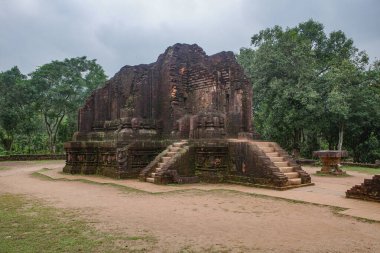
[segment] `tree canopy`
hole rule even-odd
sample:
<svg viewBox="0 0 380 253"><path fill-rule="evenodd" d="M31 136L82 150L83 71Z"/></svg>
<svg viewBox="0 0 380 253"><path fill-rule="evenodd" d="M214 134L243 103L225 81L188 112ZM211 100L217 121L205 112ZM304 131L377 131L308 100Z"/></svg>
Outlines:
<svg viewBox="0 0 380 253"><path fill-rule="evenodd" d="M368 57L365 52L359 50L355 47L352 39L347 38L343 31L336 31L326 34L321 23L310 20L293 27L284 29L278 25L261 31L251 37L252 48L241 48L238 59L253 83L254 95L253 103L254 123L257 131L265 138L277 141L297 155L300 151L303 156L309 157L312 151L322 148L339 149L343 146L354 154L360 154L356 141L362 144L371 141L371 145L375 147L376 140L380 140L378 128L379 108L376 104L380 104L378 87L379 81L378 76L379 72L378 63L374 63L368 71ZM376 154L370 158L356 155L355 160L374 161ZM365 133L362 118L367 122ZM353 140L354 135L361 138ZM375 149L380 149L379 145Z"/></svg>
<svg viewBox="0 0 380 253"><path fill-rule="evenodd" d="M66 141L71 137L76 128L76 114L78 109L84 102L87 96L96 88L105 82L107 78L102 67L96 63L96 60L89 60L85 57L79 57L58 61L53 61L37 68L34 72L30 74L30 78L22 74L16 66L10 70L0 73L0 87L4 94L0 99L0 106L5 109L0 111L0 138L2 142L2 146L6 151L10 152L14 150L13 143L17 134L17 144L30 147L28 151L41 149L33 144L46 141L46 144L41 144L42 148L47 144L50 152L55 152L58 139L61 137L61 142ZM17 151L26 152L21 148L16 148ZM40 130L45 128L45 133Z"/></svg>
<svg viewBox="0 0 380 253"><path fill-rule="evenodd" d="M0 89L3 93L0 97L0 137L1 143L5 150L11 150L14 143L14 139L17 134L25 132L27 135L33 128L33 124L30 123L31 119L29 116L34 113L30 105L33 96L31 87L29 86L25 75L23 75L17 67L14 67L7 71L0 73Z"/></svg>

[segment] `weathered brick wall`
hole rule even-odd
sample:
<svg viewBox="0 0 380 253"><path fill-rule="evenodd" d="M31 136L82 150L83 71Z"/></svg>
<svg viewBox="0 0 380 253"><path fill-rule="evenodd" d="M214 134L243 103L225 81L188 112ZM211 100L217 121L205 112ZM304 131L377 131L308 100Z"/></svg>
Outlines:
<svg viewBox="0 0 380 253"><path fill-rule="evenodd" d="M194 176L195 166L194 158L195 159L194 153L195 151L193 147L190 147L188 151L179 157L174 163L172 167L175 168L180 176L187 177Z"/></svg>
<svg viewBox="0 0 380 253"><path fill-rule="evenodd" d="M243 71L232 52L222 52L208 57L198 45L176 44L167 49L158 59L155 63L124 67L101 88L95 91L86 102L85 106L78 113L79 129L78 140L91 140L91 136L83 137L88 133L94 131L111 131L129 126L120 124L120 119L135 118L141 123L134 124L136 129L153 129L164 136L170 136L177 127L179 120L187 115L196 115L200 112L209 111L216 111L225 115L226 121L225 123L228 135L234 136L243 131L251 131L251 105L252 95L251 86ZM116 138L113 134L108 139ZM128 127L132 128L133 123ZM144 123L140 122L144 119Z"/></svg>
<svg viewBox="0 0 380 253"><path fill-rule="evenodd" d="M229 150L231 159L231 163L230 170L228 174L228 179L232 181L239 182L257 184L268 184L279 185L283 184L274 176L272 171L273 165L269 159L254 145L250 145L249 142L240 141L242 142L229 142Z"/></svg>
<svg viewBox="0 0 380 253"><path fill-rule="evenodd" d="M66 173L98 174L115 178L137 178L140 171L146 166L167 146L168 142L164 141L144 141L125 143L124 146L117 148L114 142L96 142L70 142L65 144L65 148L67 153L67 158L66 165L63 170Z"/></svg>
<svg viewBox="0 0 380 253"><path fill-rule="evenodd" d="M74 134L73 141L64 145L68 155L67 164L63 171L73 173L100 174L115 177L136 177L140 169L148 164L161 149L154 149L154 142L162 140L216 138L237 137L240 132L251 132L252 106L252 87L232 52L222 52L208 57L199 45L175 44L160 55L155 63L132 66L125 66L100 88L94 91L78 114L78 132ZM208 156L209 161L204 161L203 174L217 175L221 172L226 173L228 165L228 149L226 145L222 147L210 147L207 152L215 153L214 157ZM177 162L178 173L185 176L192 173L202 166L193 161L200 155L191 155L193 151L185 155ZM146 143L138 149L131 146L134 142L139 143ZM215 165L212 169L207 163L215 159ZM195 150L196 154L202 153ZM221 159L222 165L218 164Z"/></svg>
<svg viewBox="0 0 380 253"><path fill-rule="evenodd" d="M227 141L223 140L199 140L194 143L195 168L195 175L199 177L201 181L206 182L214 183L223 182L225 178L228 173L230 164L230 159L228 149L228 145Z"/></svg>

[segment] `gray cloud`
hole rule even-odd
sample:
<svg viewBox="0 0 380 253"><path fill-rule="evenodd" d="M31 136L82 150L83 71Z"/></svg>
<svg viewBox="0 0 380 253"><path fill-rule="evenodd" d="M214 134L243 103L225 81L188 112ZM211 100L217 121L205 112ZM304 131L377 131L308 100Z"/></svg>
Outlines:
<svg viewBox="0 0 380 253"><path fill-rule="evenodd" d="M209 55L225 50L238 52L239 48L249 46L251 36L260 30L277 24L284 27L296 25L311 18L324 24L327 31L342 30L353 39L359 49L366 50L371 58L380 58L380 20L377 15L380 11L380 1L372 0L354 0L350 1L328 0L317 1L297 0L274 0L260 1L238 0L181 0L163 1L143 0L139 1L125 0L101 0L97 1L87 0L78 1L74 0L0 0L0 72L17 65L25 73L29 73L37 67L53 60L86 55L91 59L96 58L110 77L123 66L153 62L169 46L177 42L196 43L203 47Z"/></svg>

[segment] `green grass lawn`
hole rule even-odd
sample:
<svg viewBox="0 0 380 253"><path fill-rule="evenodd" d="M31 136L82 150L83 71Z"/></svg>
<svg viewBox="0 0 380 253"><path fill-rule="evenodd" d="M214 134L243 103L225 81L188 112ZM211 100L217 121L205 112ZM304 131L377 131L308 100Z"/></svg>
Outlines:
<svg viewBox="0 0 380 253"><path fill-rule="evenodd" d="M74 212L45 206L38 202L16 195L5 194L7 195L0 195L0 252L8 253L19 252L145 252L148 246L152 247L155 242L154 237L145 235L139 236L122 236L98 231L83 220L79 220L76 216ZM135 247L137 243L143 244L144 248Z"/></svg>
<svg viewBox="0 0 380 253"><path fill-rule="evenodd" d="M370 174L374 175L376 174L380 174L380 168L368 168L366 167L350 166L345 165L341 167L341 168L346 171L353 171L357 172Z"/></svg>
<svg viewBox="0 0 380 253"><path fill-rule="evenodd" d="M370 175L380 174L380 168L370 168L366 167L352 166L344 165L340 168L343 170L349 172L349 171L353 171L361 173L372 174ZM317 164L313 165L303 165L303 167L322 167L322 165L320 164Z"/></svg>

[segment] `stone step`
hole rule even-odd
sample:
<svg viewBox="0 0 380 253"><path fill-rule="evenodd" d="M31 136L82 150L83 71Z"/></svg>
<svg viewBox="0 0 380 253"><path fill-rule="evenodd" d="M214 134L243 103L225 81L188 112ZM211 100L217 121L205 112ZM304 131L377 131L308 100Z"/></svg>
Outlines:
<svg viewBox="0 0 380 253"><path fill-rule="evenodd" d="M279 170L284 173L294 172L293 171L293 167L279 167Z"/></svg>
<svg viewBox="0 0 380 253"><path fill-rule="evenodd" d="M154 183L155 181L156 180L152 177L147 177L146 180L146 182Z"/></svg>
<svg viewBox="0 0 380 253"><path fill-rule="evenodd" d="M288 162L287 161L283 161L281 162L273 162L275 166L280 167L288 167Z"/></svg>
<svg viewBox="0 0 380 253"><path fill-rule="evenodd" d="M181 142L177 142L172 144L174 148L175 147L181 147L186 143Z"/></svg>
<svg viewBox="0 0 380 253"><path fill-rule="evenodd" d="M267 155L265 156L272 157L280 157L279 153L277 152L269 152L265 154Z"/></svg>
<svg viewBox="0 0 380 253"><path fill-rule="evenodd" d="M269 147L271 144L271 142L254 142L257 146L262 147Z"/></svg>
<svg viewBox="0 0 380 253"><path fill-rule="evenodd" d="M177 152L173 152L169 151L166 153L166 156L170 156L170 157L174 156Z"/></svg>
<svg viewBox="0 0 380 253"><path fill-rule="evenodd" d="M165 163L163 162L159 162L157 166L157 167L162 168Z"/></svg>
<svg viewBox="0 0 380 253"><path fill-rule="evenodd" d="M152 178L154 178L156 174L156 172L152 172L151 175Z"/></svg>
<svg viewBox="0 0 380 253"><path fill-rule="evenodd" d="M288 183L291 185L300 185L302 181L301 182L301 178L291 178L293 179L288 179Z"/></svg>
<svg viewBox="0 0 380 253"><path fill-rule="evenodd" d="M289 178L287 179L292 179L300 177L299 176L298 172L287 172L283 174Z"/></svg>
<svg viewBox="0 0 380 253"><path fill-rule="evenodd" d="M173 147L175 146L169 148L170 153L171 152L176 152L181 148L179 147Z"/></svg>
<svg viewBox="0 0 380 253"><path fill-rule="evenodd" d="M260 147L262 151L263 150L265 152L266 152L270 153L275 151L276 150L272 147Z"/></svg>
<svg viewBox="0 0 380 253"><path fill-rule="evenodd" d="M170 157L165 156L161 158L161 160L164 164L165 163L171 159L171 157Z"/></svg>
<svg viewBox="0 0 380 253"><path fill-rule="evenodd" d="M276 162L282 162L286 160L282 157L270 157L271 161Z"/></svg>

